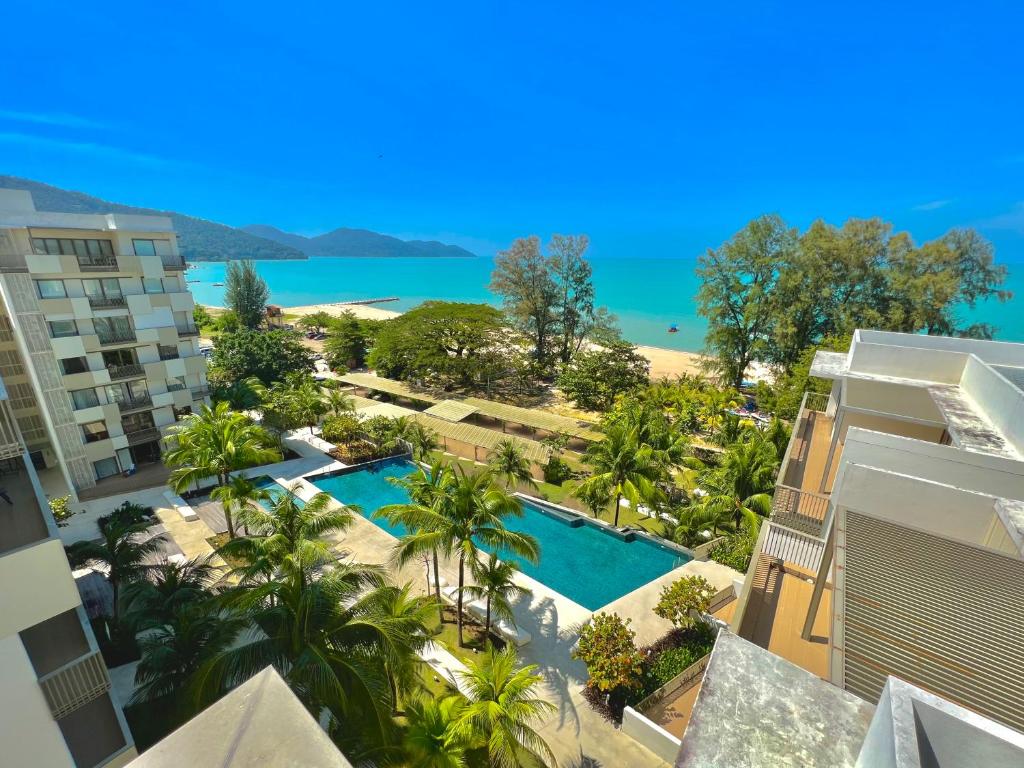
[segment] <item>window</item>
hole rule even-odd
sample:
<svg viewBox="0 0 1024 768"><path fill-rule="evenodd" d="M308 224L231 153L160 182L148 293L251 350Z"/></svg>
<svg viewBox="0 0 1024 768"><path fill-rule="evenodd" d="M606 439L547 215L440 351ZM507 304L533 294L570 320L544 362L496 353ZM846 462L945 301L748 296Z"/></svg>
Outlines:
<svg viewBox="0 0 1024 768"><path fill-rule="evenodd" d="M102 279L83 279L82 282L85 295L90 298L122 298L122 294L118 278L104 278Z"/></svg>
<svg viewBox="0 0 1024 768"><path fill-rule="evenodd" d="M48 323L50 334L52 338L58 338L78 336L79 332L75 320L60 320L58 321L51 321Z"/></svg>
<svg viewBox="0 0 1024 768"><path fill-rule="evenodd" d="M98 421L82 425L83 438L85 443L91 443L106 439L110 437L104 421Z"/></svg>
<svg viewBox="0 0 1024 768"><path fill-rule="evenodd" d="M164 256L168 256L172 255L171 244L169 240L133 239L133 245L136 255L143 256L151 256L155 255Z"/></svg>
<svg viewBox="0 0 1024 768"><path fill-rule="evenodd" d="M118 463L115 457L111 457L94 462L94 464L97 481L118 474L120 470Z"/></svg>
<svg viewBox="0 0 1024 768"><path fill-rule="evenodd" d="M158 347L159 356L161 360L165 360L176 359L180 357L179 351L177 346L165 345L160 344Z"/></svg>
<svg viewBox="0 0 1024 768"><path fill-rule="evenodd" d="M143 278L143 284L144 292L148 294L160 293L164 293L164 287L160 278Z"/></svg>
<svg viewBox="0 0 1024 768"><path fill-rule="evenodd" d="M59 361L62 372L66 375L81 373L85 372L89 370L87 358L83 357L76 357L63 359Z"/></svg>
<svg viewBox="0 0 1024 768"><path fill-rule="evenodd" d="M132 334L132 329L130 321L127 317L119 316L114 317L99 317L93 318L93 325L97 334L107 337L117 337L130 338Z"/></svg>
<svg viewBox="0 0 1024 768"><path fill-rule="evenodd" d="M96 391L93 387L88 389L76 390L70 392L74 405L74 410L81 410L86 408L99 406L99 399Z"/></svg>
<svg viewBox="0 0 1024 768"><path fill-rule="evenodd" d="M32 245L34 254L65 255L74 255L81 260L87 260L91 257L113 257L113 248L111 240L81 239L32 238Z"/></svg>
<svg viewBox="0 0 1024 768"><path fill-rule="evenodd" d="M182 407L173 407L172 409L175 421L180 421L187 416L192 414L192 410L191 406L184 406Z"/></svg>
<svg viewBox="0 0 1024 768"><path fill-rule="evenodd" d="M63 280L36 280L38 294L41 299L64 298L67 296Z"/></svg>

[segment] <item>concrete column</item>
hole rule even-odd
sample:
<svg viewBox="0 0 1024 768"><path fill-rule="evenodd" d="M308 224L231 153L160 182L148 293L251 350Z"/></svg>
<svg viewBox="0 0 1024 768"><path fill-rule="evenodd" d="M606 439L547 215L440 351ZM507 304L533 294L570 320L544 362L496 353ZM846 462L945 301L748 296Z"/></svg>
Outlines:
<svg viewBox="0 0 1024 768"><path fill-rule="evenodd" d="M814 622L819 609L821 598L828 576L832 561L835 541L834 524L830 527L815 580L814 587L801 635L803 640L810 640Z"/></svg>
<svg viewBox="0 0 1024 768"><path fill-rule="evenodd" d="M836 408L836 413L833 425L833 431L828 456L820 484L819 489L819 493L825 493L833 462L835 458L835 453L843 425L844 409L841 405Z"/></svg>

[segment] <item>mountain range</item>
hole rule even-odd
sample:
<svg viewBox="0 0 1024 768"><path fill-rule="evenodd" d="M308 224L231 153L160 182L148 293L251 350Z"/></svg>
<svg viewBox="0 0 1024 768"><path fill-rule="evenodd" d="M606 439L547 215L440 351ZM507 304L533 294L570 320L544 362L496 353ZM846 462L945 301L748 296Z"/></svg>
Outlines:
<svg viewBox="0 0 1024 768"><path fill-rule="evenodd" d="M36 208L41 211L76 213L116 213L169 216L179 237L180 248L187 261L203 261L304 259L310 256L356 257L360 256L393 257L409 256L420 257L457 256L469 257L475 255L461 248L433 241L406 241L366 230L340 228L320 236L310 238L285 232L267 225L256 225L238 228L172 211L159 210L110 202L81 192L67 190L40 182L9 175L0 175L0 188L21 189L31 191Z"/></svg>

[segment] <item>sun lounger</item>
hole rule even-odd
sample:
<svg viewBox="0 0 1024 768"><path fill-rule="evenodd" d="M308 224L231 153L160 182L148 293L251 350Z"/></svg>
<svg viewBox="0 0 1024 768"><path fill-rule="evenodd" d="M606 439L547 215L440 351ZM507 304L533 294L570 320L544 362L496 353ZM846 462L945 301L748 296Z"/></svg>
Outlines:
<svg viewBox="0 0 1024 768"><path fill-rule="evenodd" d="M199 519L194 510L179 496L167 490L163 495L168 502L171 508L175 510L186 521L191 522Z"/></svg>

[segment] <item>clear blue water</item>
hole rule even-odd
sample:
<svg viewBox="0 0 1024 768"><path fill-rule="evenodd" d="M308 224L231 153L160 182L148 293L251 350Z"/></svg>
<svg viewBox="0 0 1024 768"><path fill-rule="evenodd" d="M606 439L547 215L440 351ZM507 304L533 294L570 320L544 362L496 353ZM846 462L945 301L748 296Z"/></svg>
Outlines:
<svg viewBox="0 0 1024 768"><path fill-rule="evenodd" d="M298 261L258 261L257 268L271 289L271 301L284 306L396 296L401 300L378 306L396 310L406 310L428 299L497 303L496 297L487 291L494 260L482 257L462 259L402 258L315 258ZM702 348L705 324L697 314L693 299L698 289L694 259L622 258L602 258L592 260L596 300L617 315L624 337L635 343L696 352ZM1024 263L1008 263L1010 273L1006 287L1015 294L1010 303L986 302L962 316L972 322L988 322L997 326L999 340L1024 341ZM212 285L224 280L225 264L204 262L187 271L188 280L199 280L189 285L197 302L214 306L224 305L224 288ZM679 333L666 333L670 323L678 323Z"/></svg>
<svg viewBox="0 0 1024 768"><path fill-rule="evenodd" d="M508 529L530 534L539 541L541 552L539 562L534 564L515 558L524 573L589 610L596 610L686 562L687 558L675 550L640 537L626 543L600 525L588 523L577 527L531 503L524 503L524 517L507 518ZM372 513L383 506L408 502L409 498L405 491L389 482L387 478L404 477L414 472L414 466L402 458L378 463L373 469L311 480L314 485L344 503L359 505L363 515L384 531L397 538L408 533L403 526L372 517Z"/></svg>
<svg viewBox="0 0 1024 768"><path fill-rule="evenodd" d="M287 489L268 475L263 475L252 479L253 485L261 489L265 490L270 498L268 502L259 502L263 507L268 508L279 499L289 493ZM300 508L305 505L301 498L295 496L296 502Z"/></svg>

